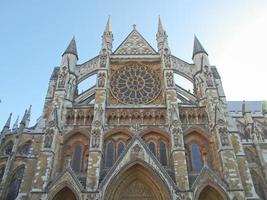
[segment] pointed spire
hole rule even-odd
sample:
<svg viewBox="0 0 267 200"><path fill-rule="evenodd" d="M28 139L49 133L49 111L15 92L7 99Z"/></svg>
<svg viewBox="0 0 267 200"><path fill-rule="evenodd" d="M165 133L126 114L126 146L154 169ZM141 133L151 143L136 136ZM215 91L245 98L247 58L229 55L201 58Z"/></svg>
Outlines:
<svg viewBox="0 0 267 200"><path fill-rule="evenodd" d="M9 130L11 121L12 114L11 112L5 124L1 133L3 134L4 133L8 131Z"/></svg>
<svg viewBox="0 0 267 200"><path fill-rule="evenodd" d="M105 29L105 32L112 32L112 26L111 21L111 17L109 16Z"/></svg>
<svg viewBox="0 0 267 200"><path fill-rule="evenodd" d="M19 116L17 116L16 120L13 125L12 130L16 130L18 127Z"/></svg>
<svg viewBox="0 0 267 200"><path fill-rule="evenodd" d="M72 54L76 56L78 61L78 56L76 44L75 38L73 35L73 37L67 48L63 54L62 55L62 56L66 54Z"/></svg>
<svg viewBox="0 0 267 200"><path fill-rule="evenodd" d="M160 16L159 15L158 22L158 33L165 33L165 31L162 24Z"/></svg>
<svg viewBox="0 0 267 200"><path fill-rule="evenodd" d="M27 113L26 116L27 114L26 118L27 116L26 121L25 127L28 127L30 122L31 112L32 105L31 104L28 110L27 109Z"/></svg>
<svg viewBox="0 0 267 200"><path fill-rule="evenodd" d="M194 44L193 51L192 60L196 54L201 53L205 53L207 56L208 54L203 47L196 36L195 34L194 36Z"/></svg>
<svg viewBox="0 0 267 200"><path fill-rule="evenodd" d="M25 126L28 118L28 113L27 109L26 109L23 116L22 121L21 119L20 125L21 125Z"/></svg>
<svg viewBox="0 0 267 200"><path fill-rule="evenodd" d="M104 52L106 52L111 53L112 51L112 46L113 38L112 29L111 20L110 16L109 16L104 32L102 36L102 47L100 53L100 54ZM104 50L106 51L103 51Z"/></svg>

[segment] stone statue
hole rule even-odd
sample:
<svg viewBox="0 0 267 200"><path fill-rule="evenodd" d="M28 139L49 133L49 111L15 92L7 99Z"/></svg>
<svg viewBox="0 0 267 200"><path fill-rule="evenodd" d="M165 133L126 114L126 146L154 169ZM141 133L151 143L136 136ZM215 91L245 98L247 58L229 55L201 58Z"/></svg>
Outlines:
<svg viewBox="0 0 267 200"><path fill-rule="evenodd" d="M103 52L100 56L100 67L104 68L105 66L106 68L107 57L107 53L106 49L103 49Z"/></svg>
<svg viewBox="0 0 267 200"><path fill-rule="evenodd" d="M65 85L67 74L67 68L65 65L62 69L62 70L59 76L58 83L58 87L61 88L65 87Z"/></svg>
<svg viewBox="0 0 267 200"><path fill-rule="evenodd" d="M205 70L204 73L206 78L206 82L208 87L213 87L214 83L213 82L213 78L212 74L208 68L208 66L205 66Z"/></svg>
<svg viewBox="0 0 267 200"><path fill-rule="evenodd" d="M100 142L100 129L94 129L92 132L92 147L95 148L99 148Z"/></svg>
<svg viewBox="0 0 267 200"><path fill-rule="evenodd" d="M105 83L105 78L106 76L104 72L100 72L98 75L98 87L104 87Z"/></svg>

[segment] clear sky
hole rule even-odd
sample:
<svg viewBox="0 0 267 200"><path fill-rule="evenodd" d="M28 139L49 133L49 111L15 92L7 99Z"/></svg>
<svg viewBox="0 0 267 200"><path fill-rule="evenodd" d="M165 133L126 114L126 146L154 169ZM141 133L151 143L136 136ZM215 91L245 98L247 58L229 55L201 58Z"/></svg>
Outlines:
<svg viewBox="0 0 267 200"><path fill-rule="evenodd" d="M156 36L158 15L160 15L168 35L169 45L174 55L188 62L192 62L191 58L194 34L196 34L206 50L209 54L211 64L216 65L222 78L224 89L228 100L260 100L267 99L267 66L266 62L267 32L267 0L261 0L153 0L137 0L133 1L121 0L48 0L44 1L38 0L0 0L0 58L1 62L0 67L0 100L0 128L4 125L9 113L13 113L13 123L18 114L22 116L25 109L32 103L32 125L41 114L50 76L54 67L60 64L61 56L73 35L75 35L79 54L79 63L85 62L99 53L101 42L101 38L108 16L111 15L114 38L113 51L119 45L132 29L132 25L136 24L139 31L156 50Z"/></svg>

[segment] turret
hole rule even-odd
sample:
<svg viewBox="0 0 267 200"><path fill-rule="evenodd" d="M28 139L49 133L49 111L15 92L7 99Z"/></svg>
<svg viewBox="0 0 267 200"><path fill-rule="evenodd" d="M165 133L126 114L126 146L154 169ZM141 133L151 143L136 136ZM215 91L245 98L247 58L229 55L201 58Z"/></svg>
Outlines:
<svg viewBox="0 0 267 200"><path fill-rule="evenodd" d="M2 135L8 132L8 129L9 131L11 120L12 114L11 112L1 132L1 136Z"/></svg>
<svg viewBox="0 0 267 200"><path fill-rule="evenodd" d="M29 126L31 114L31 109L32 105L31 104L28 110L27 111L27 115L26 113L27 117L26 115L25 127L28 128Z"/></svg>
<svg viewBox="0 0 267 200"><path fill-rule="evenodd" d="M73 37L68 46L62 55L62 58L61 67L66 66L68 66L70 71L74 71L74 69L76 65L78 60L78 56L76 44L75 37Z"/></svg>
<svg viewBox="0 0 267 200"><path fill-rule="evenodd" d="M106 52L110 54L112 53L112 49L113 37L112 31L111 18L109 17L104 31L102 37L102 45L100 54L105 54L105 51L108 51Z"/></svg>
<svg viewBox="0 0 267 200"><path fill-rule="evenodd" d="M167 41L168 36L166 32L163 27L160 16L159 15L158 24L158 31L156 35L158 50L160 54L170 54L170 50L168 44L168 39Z"/></svg>
<svg viewBox="0 0 267 200"><path fill-rule="evenodd" d="M15 121L12 127L12 131L16 131L18 128L18 126L19 116L18 116Z"/></svg>
<svg viewBox="0 0 267 200"><path fill-rule="evenodd" d="M198 69L199 71L200 69L200 68L204 66L208 66L210 65L209 63L208 54L205 50L200 42L196 36L195 34L194 38L193 53L192 58L194 62L194 63Z"/></svg>

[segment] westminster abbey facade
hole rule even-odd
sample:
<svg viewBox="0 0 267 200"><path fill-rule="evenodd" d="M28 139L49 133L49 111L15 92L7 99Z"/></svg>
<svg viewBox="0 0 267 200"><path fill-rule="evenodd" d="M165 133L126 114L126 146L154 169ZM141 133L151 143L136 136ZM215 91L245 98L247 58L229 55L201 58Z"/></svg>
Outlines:
<svg viewBox="0 0 267 200"><path fill-rule="evenodd" d="M77 63L78 55L74 37L63 54L60 66L54 68L49 83L42 115L33 127L29 126L31 107L27 109L21 121L11 126L11 114L1 132L0 144L0 200L7 200L176 200L267 200L267 103L262 101L260 110L251 110L246 102L240 103L240 109L229 110L229 104L226 100L220 76L215 66L210 65L207 53L197 38L194 39L192 63L188 63L171 54L165 30L159 18L158 31L156 35L157 51L148 43L135 27L116 50L112 49L113 37L110 19L108 21L102 37L100 53L95 57L82 64ZM92 76L96 77L93 86L82 92L78 91L78 85ZM191 83L193 90L184 89L176 79L176 76L182 77Z"/></svg>

